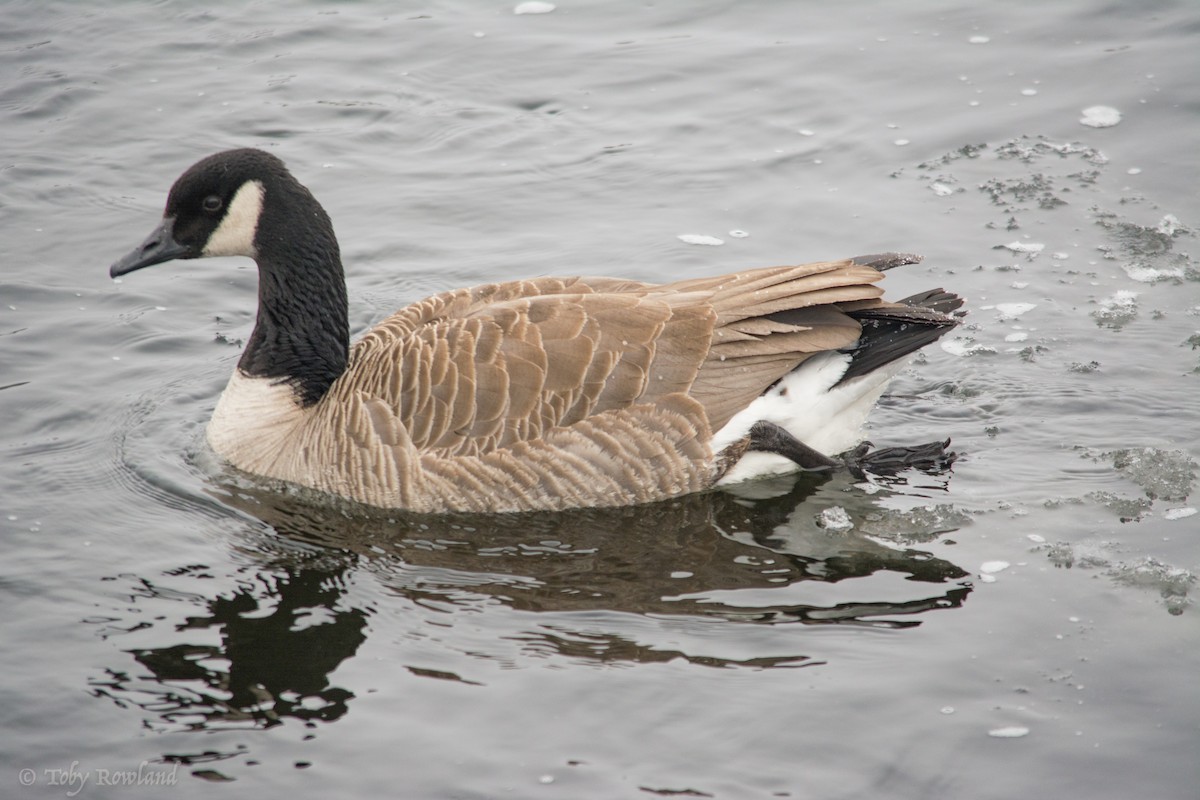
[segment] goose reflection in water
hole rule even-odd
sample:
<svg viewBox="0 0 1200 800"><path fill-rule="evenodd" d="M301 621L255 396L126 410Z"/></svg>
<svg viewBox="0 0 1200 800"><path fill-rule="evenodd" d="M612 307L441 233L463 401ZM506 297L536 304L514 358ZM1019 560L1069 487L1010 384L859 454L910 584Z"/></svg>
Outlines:
<svg viewBox="0 0 1200 800"><path fill-rule="evenodd" d="M355 693L329 683L338 665L353 657L368 635L368 621L380 609L379 594L366 598L352 586L356 573L368 572L383 589L389 626L410 612L423 631L432 613L452 628L455 610L473 610L496 619L499 606L514 611L491 627L493 652L480 644L477 631L460 647L449 630L442 641L463 667L475 658L506 660L552 655L586 663L683 661L711 667L799 667L824 662L803 652L738 660L665 648L636 640L645 627L632 621L694 620L727 625L843 625L900 629L919 625L923 613L961 606L971 590L965 569L916 547L887 545L859 531L827 531L814 520L831 496L861 519L879 510L870 497L849 489L849 478L803 475L781 496L756 501L711 492L641 507L479 517L430 517L313 505L275 492L225 486L220 501L259 521L236 545L253 563L232 592L208 600L198 596L163 646L129 651L150 674L135 681L123 666L92 682L94 692L122 703L134 702L151 715L149 726L174 730L276 725L288 719L333 721L345 714ZM134 599L179 601L180 594L142 578ZM477 683L473 678L416 664L398 664L418 676ZM191 633L217 629L221 644L198 644ZM883 573L901 576L906 599L895 599L897 581L871 577ZM948 529L918 531L908 542L935 539ZM206 571L196 566L173 571L171 578ZM810 644L802 637L788 639L789 648Z"/></svg>

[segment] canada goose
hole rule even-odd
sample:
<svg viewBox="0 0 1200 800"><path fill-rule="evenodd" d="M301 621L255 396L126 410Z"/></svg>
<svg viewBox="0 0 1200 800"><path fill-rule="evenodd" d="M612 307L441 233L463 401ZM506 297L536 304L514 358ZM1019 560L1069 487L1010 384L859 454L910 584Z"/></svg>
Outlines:
<svg viewBox="0 0 1200 800"><path fill-rule="evenodd" d="M834 457L860 445L865 418L904 358L958 324L949 314L962 300L939 289L896 302L881 301L881 270L919 259L897 254L753 270L658 285L614 278L546 277L448 291L404 307L350 345L346 288L337 240L325 210L275 156L252 148L209 155L182 174L170 190L162 220L145 242L110 268L112 278L173 259L248 255L259 269L257 324L215 409L206 434L214 451L239 469L376 506L426 512L468 511L501 512L635 504L677 496L760 474L800 468L829 469L844 462ZM852 451L850 461L869 467L951 459L946 441L908 450Z"/></svg>

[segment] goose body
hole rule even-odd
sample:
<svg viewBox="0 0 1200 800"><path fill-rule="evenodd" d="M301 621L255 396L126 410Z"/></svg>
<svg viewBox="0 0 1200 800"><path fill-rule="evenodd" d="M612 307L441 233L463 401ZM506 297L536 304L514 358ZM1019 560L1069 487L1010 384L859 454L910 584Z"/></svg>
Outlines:
<svg viewBox="0 0 1200 800"><path fill-rule="evenodd" d="M637 504L704 490L715 485L806 465L828 467L832 457L860 444L865 417L906 356L954 327L959 298L937 289L896 303L881 300L880 270L917 259L895 254L754 270L658 285L614 278L548 277L451 290L414 303L384 320L350 346L343 269L331 223L320 205L275 156L246 148L211 155L186 171L171 188L162 222L144 243L110 268L113 277L167 260L244 254L259 263L259 307L255 329L210 421L206 437L216 453L241 470L381 507L426 512L502 512Z"/></svg>

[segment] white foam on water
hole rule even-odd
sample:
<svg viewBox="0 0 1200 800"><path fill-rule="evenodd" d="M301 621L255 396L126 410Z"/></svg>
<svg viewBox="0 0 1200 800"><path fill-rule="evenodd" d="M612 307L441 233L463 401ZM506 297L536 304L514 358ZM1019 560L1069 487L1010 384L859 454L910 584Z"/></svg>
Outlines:
<svg viewBox="0 0 1200 800"><path fill-rule="evenodd" d="M1190 517L1198 513L1198 509L1194 507L1181 507L1168 509L1163 512L1163 517L1168 520L1176 520Z"/></svg>
<svg viewBox="0 0 1200 800"><path fill-rule="evenodd" d="M987 561L980 565L980 574L994 574L1009 568L1011 566L1009 562L998 560L993 561Z"/></svg>
<svg viewBox="0 0 1200 800"><path fill-rule="evenodd" d="M979 353L991 354L997 352L994 348L975 342L973 338L966 337L942 338L939 343L941 348L946 352L952 355L961 357L970 356Z"/></svg>

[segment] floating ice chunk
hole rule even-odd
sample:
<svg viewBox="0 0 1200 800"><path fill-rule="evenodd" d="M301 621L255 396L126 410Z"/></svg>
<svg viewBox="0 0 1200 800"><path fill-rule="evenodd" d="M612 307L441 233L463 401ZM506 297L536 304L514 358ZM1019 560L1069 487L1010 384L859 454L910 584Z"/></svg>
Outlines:
<svg viewBox="0 0 1200 800"><path fill-rule="evenodd" d="M548 2L541 2L537 0L529 0L526 2L521 2L514 8L513 13L518 15L533 14L543 14L553 12L556 8L555 4Z"/></svg>
<svg viewBox="0 0 1200 800"><path fill-rule="evenodd" d="M957 530L971 524L972 516L950 504L930 504L906 510L890 509L877 515L873 514L859 524L858 529L866 535L895 542L907 543L932 541L942 534Z"/></svg>
<svg viewBox="0 0 1200 800"><path fill-rule="evenodd" d="M910 140L901 138L893 141L896 146L906 146L910 144Z"/></svg>
<svg viewBox="0 0 1200 800"><path fill-rule="evenodd" d="M1101 306L1106 308L1119 307L1127 308L1136 306L1137 302L1138 292L1126 290L1119 290L1111 296L1100 301Z"/></svg>
<svg viewBox="0 0 1200 800"><path fill-rule="evenodd" d="M990 42L990 37L982 35L976 35L969 37L968 42L971 44L985 44Z"/></svg>
<svg viewBox="0 0 1200 800"><path fill-rule="evenodd" d="M1106 573L1115 581L1124 585L1151 589L1159 592L1166 604L1169 613L1179 614L1188 603L1188 595L1197 582L1197 576L1189 570L1164 563L1149 556L1130 563L1119 563L1111 567Z"/></svg>
<svg viewBox="0 0 1200 800"><path fill-rule="evenodd" d="M1079 122L1087 127L1100 128L1112 127L1120 123L1122 116L1117 109L1107 106L1098 105L1089 107L1083 110Z"/></svg>
<svg viewBox="0 0 1200 800"><path fill-rule="evenodd" d="M1168 508L1163 514L1164 518L1168 520L1176 520L1190 517L1198 513L1197 508L1193 507Z"/></svg>
<svg viewBox="0 0 1200 800"><path fill-rule="evenodd" d="M903 511L896 509L885 511L879 515L871 515L859 523L858 529L866 535L895 542L909 543L934 541L938 536L971 525L971 515L945 503L921 506Z"/></svg>
<svg viewBox="0 0 1200 800"><path fill-rule="evenodd" d="M1144 283L1154 283L1165 280L1182 279L1186 276L1183 267L1161 269L1147 266L1139 263L1122 264L1122 268L1131 279Z"/></svg>
<svg viewBox="0 0 1200 800"><path fill-rule="evenodd" d="M1009 250L1014 253L1019 254L1028 254L1035 255L1040 253L1044 250L1045 245L1041 243L1023 242L1015 241L998 247Z"/></svg>
<svg viewBox="0 0 1200 800"><path fill-rule="evenodd" d="M1138 167L1132 167L1127 170L1127 174L1131 175L1135 175L1140 174L1143 170Z"/></svg>
<svg viewBox="0 0 1200 800"><path fill-rule="evenodd" d="M1007 726L993 729L988 731L988 736L995 738L1018 738L1023 737L1029 734L1030 729L1023 726Z"/></svg>
<svg viewBox="0 0 1200 800"><path fill-rule="evenodd" d="M1023 96L1034 96L1038 94L1038 90L1033 88L1025 88L1020 91Z"/></svg>
<svg viewBox="0 0 1200 800"><path fill-rule="evenodd" d="M1115 328L1119 328L1137 316L1137 292L1126 290L1119 290L1109 297L1099 301L1100 308L1092 312L1092 315L1100 324Z"/></svg>
<svg viewBox="0 0 1200 800"><path fill-rule="evenodd" d="M999 318L1001 321L1014 320L1037 307L1036 303L1000 303L995 306L996 311L999 312Z"/></svg>
<svg viewBox="0 0 1200 800"><path fill-rule="evenodd" d="M682 234L677 237L679 240L689 244L711 246L719 246L724 244L723 240L716 237L697 234Z"/></svg>
<svg viewBox="0 0 1200 800"><path fill-rule="evenodd" d="M747 238L750 234L746 231L738 229L728 231L729 236L736 238Z"/></svg>
<svg viewBox="0 0 1200 800"><path fill-rule="evenodd" d="M1016 281L1011 284L1011 287L1015 289L1024 289L1028 287L1029 283L1024 281Z"/></svg>
<svg viewBox="0 0 1200 800"><path fill-rule="evenodd" d="M1011 566L1009 562L998 560L984 562L980 567L980 574L994 574L1009 568Z"/></svg>
<svg viewBox="0 0 1200 800"><path fill-rule="evenodd" d="M937 196L948 196L954 194L954 189L947 185L936 181L935 183L931 184L930 188Z"/></svg>
<svg viewBox="0 0 1200 800"><path fill-rule="evenodd" d="M1026 341L1028 337L1028 333L1024 332L1016 332L1005 335L1005 342L1014 343Z"/></svg>
<svg viewBox="0 0 1200 800"><path fill-rule="evenodd" d="M1149 498L1179 501L1183 501L1192 493L1200 465L1184 450L1165 450L1154 448L1129 448L1104 453L1103 457L1111 460L1114 467L1143 489Z"/></svg>
<svg viewBox="0 0 1200 800"><path fill-rule="evenodd" d="M1166 214L1160 221L1157 230L1162 233L1169 236L1174 236L1178 230L1182 227L1178 218L1172 214Z"/></svg>
<svg viewBox="0 0 1200 800"><path fill-rule="evenodd" d="M1032 534L1027 534L1026 538L1031 541L1038 544L1045 543L1046 541L1045 537L1035 533L1030 533Z"/></svg>
<svg viewBox="0 0 1200 800"><path fill-rule="evenodd" d="M823 510L817 517L816 521L818 526L830 531L842 532L850 530L854 528L854 524L845 509L835 506Z"/></svg>
<svg viewBox="0 0 1200 800"><path fill-rule="evenodd" d="M816 134L812 129L803 128L798 130L798 134L805 136L812 136Z"/></svg>

